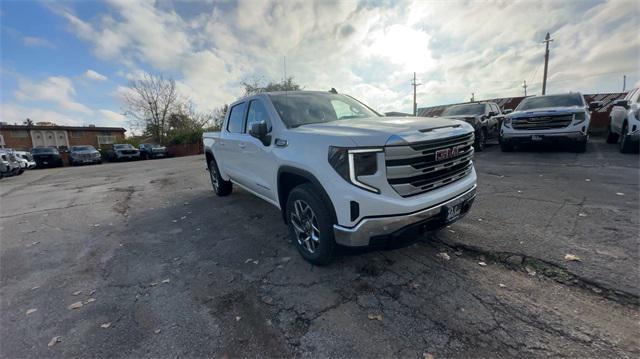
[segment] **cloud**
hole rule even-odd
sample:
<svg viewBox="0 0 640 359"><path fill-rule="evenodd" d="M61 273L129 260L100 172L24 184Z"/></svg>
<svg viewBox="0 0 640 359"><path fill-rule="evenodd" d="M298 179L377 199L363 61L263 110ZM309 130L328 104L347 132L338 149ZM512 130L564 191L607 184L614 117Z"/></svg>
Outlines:
<svg viewBox="0 0 640 359"><path fill-rule="evenodd" d="M631 83L640 80L640 39L637 35L640 8L627 1L583 1L435 2L418 0L393 2L317 1L240 0L236 3L198 3L198 11L191 11L191 2L167 2L113 0L108 2L109 9L98 16L82 19L67 7L54 10L67 20L71 30L79 38L89 43L95 56L102 60L119 62L124 68L122 74L129 78L142 69L174 76L179 89L202 109L212 108L231 101L242 93L241 81L255 77L278 80L283 77L285 55L287 72L307 89L327 89L333 87L363 100L379 111L410 111L412 98L410 82L413 72L418 72L418 100L420 106L466 101L474 91L476 98L521 95L524 79L529 85L529 93L540 93L544 47L541 42L547 30L555 40L552 44L548 87L550 92L577 91L589 92L619 90L622 74L626 73Z"/></svg>
<svg viewBox="0 0 640 359"><path fill-rule="evenodd" d="M50 109L38 108L31 106L25 106L13 103L3 103L0 107L0 115L4 122L21 124L28 118L35 122L52 122L61 125L73 125L77 126L82 124L82 120L76 116L66 114Z"/></svg>
<svg viewBox="0 0 640 359"><path fill-rule="evenodd" d="M93 70L89 69L86 72L85 70L84 76L89 79L96 81L106 81L108 78L105 76Z"/></svg>
<svg viewBox="0 0 640 359"><path fill-rule="evenodd" d="M56 48L56 45L48 40L43 38L30 36L25 36L22 38L24 46L33 47L40 47L53 49Z"/></svg>
<svg viewBox="0 0 640 359"><path fill-rule="evenodd" d="M90 115L93 111L86 106L74 100L75 90L72 81L68 78L61 76L51 76L41 82L32 82L26 79L18 78L18 88L15 93L15 98L20 101L42 101L55 103L59 108Z"/></svg>
<svg viewBox="0 0 640 359"><path fill-rule="evenodd" d="M106 109L101 109L97 111L99 112L98 113L104 117L106 121L108 121L112 123L120 123L125 121L126 119L127 118L123 115Z"/></svg>

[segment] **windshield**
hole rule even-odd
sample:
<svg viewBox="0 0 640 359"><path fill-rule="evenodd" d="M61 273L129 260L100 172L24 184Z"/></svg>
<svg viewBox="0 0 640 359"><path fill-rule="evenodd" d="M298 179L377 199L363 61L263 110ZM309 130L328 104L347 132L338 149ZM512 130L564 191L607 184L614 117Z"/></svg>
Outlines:
<svg viewBox="0 0 640 359"><path fill-rule="evenodd" d="M517 106L516 111L520 111L534 109L539 108L562 107L566 107L577 106L581 107L585 105L584 104L582 96L578 94L568 94L564 95L539 96L526 98Z"/></svg>
<svg viewBox="0 0 640 359"><path fill-rule="evenodd" d="M485 104L469 104L465 105L459 105L450 107L445 110L442 114L442 116L472 116L484 114L485 108Z"/></svg>
<svg viewBox="0 0 640 359"><path fill-rule="evenodd" d="M132 145L128 144L116 144L115 146L114 144L114 149L132 149L133 147Z"/></svg>
<svg viewBox="0 0 640 359"><path fill-rule="evenodd" d="M152 148L161 148L162 146L158 144L149 144L151 145L147 145L150 146Z"/></svg>
<svg viewBox="0 0 640 359"><path fill-rule="evenodd" d="M92 146L72 146L71 149L72 152L79 151L95 151L95 148Z"/></svg>
<svg viewBox="0 0 640 359"><path fill-rule="evenodd" d="M54 148L50 147L38 147L40 148L36 148L32 149L32 153L35 154L57 154L58 152L58 150Z"/></svg>
<svg viewBox="0 0 640 359"><path fill-rule="evenodd" d="M351 97L339 94L311 92L290 92L292 93L274 94L269 95L273 103L276 110L285 124L289 127L295 127L308 124L316 123L320 123L357 118L379 117L379 115L361 103Z"/></svg>

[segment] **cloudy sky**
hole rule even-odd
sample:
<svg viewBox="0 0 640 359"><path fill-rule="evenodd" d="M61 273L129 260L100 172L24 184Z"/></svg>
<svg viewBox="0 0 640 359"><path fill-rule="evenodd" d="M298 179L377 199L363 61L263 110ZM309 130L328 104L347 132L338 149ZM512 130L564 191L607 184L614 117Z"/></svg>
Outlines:
<svg viewBox="0 0 640 359"><path fill-rule="evenodd" d="M147 72L173 77L183 95L192 99L199 109L207 110L232 101L242 94L241 82L249 79L282 80L285 56L287 73L306 89L326 90L332 87L357 97L380 111L411 111L412 93L410 82L413 72L418 72L418 107L467 101L473 91L477 99L523 95L522 82L527 80L529 94L539 94L542 82L544 46L541 42L548 31L552 37L548 92L581 91L585 93L621 91L623 74L627 75L627 87L640 85L640 3L636 1L415 1L318 1L262 0L232 1L111 0L103 2L83 1L56 2L4 1L0 3L1 57L0 122L19 123L28 117L36 122L47 121L70 125L94 124L129 127L120 98L129 81Z"/></svg>

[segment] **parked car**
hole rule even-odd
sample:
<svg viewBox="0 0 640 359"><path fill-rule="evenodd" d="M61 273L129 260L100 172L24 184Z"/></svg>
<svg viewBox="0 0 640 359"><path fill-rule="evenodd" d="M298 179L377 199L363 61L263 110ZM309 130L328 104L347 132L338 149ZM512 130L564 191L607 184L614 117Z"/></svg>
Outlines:
<svg viewBox="0 0 640 359"><path fill-rule="evenodd" d="M640 106L639 102L640 92L640 88L636 88L628 92L624 99L614 101L612 107L610 114L610 120L608 130L607 143L619 143L620 152L624 153L637 152L640 150Z"/></svg>
<svg viewBox="0 0 640 359"><path fill-rule="evenodd" d="M534 96L523 99L513 112L506 115L500 130L500 142L502 151L512 151L515 145L534 142L561 142L570 144L575 152L585 152L588 139L588 130L590 123L590 112L598 107L599 103L594 102L587 106L581 93L567 93L554 95Z"/></svg>
<svg viewBox="0 0 640 359"><path fill-rule="evenodd" d="M240 99L232 104L224 120L221 132L207 132L203 134L206 159L213 188L218 196L230 195L234 183L279 208L302 257L313 264L325 264L331 261L337 244L348 246L380 245L415 237L423 231L439 229L462 218L470 209L476 193L476 174L472 163L474 135L474 128L466 122L446 118L384 117L352 97L336 93L307 91L291 91L258 94Z"/></svg>
<svg viewBox="0 0 640 359"><path fill-rule="evenodd" d="M81 145L79 146L71 146L69 152L69 161L71 166L83 164L102 164L102 157L99 151L96 150L93 146L89 145Z"/></svg>
<svg viewBox="0 0 640 359"><path fill-rule="evenodd" d="M139 145L140 155L142 159L151 159L168 157L169 154L167 148L158 144L143 143Z"/></svg>
<svg viewBox="0 0 640 359"><path fill-rule="evenodd" d="M15 155L12 150L6 149L0 149L0 177L7 177L19 175L23 173L25 169L21 166Z"/></svg>
<svg viewBox="0 0 640 359"><path fill-rule="evenodd" d="M38 168L51 167L62 167L64 164L59 152L57 148L53 147L37 147L32 149L31 153L36 163Z"/></svg>
<svg viewBox="0 0 640 359"><path fill-rule="evenodd" d="M440 117L445 117L453 119L463 120L473 126L475 133L475 140L474 147L476 151L482 151L486 144L487 140L492 139L497 139L499 136L500 121L502 114L500 107L495 102L476 102L472 103L451 106L444 111Z"/></svg>
<svg viewBox="0 0 640 359"><path fill-rule="evenodd" d="M24 151L15 151L15 153L16 157L23 160L26 165L27 170L28 169L32 169L36 167L36 163L32 156L30 152Z"/></svg>
<svg viewBox="0 0 640 359"><path fill-rule="evenodd" d="M113 144L110 153L110 160L114 161L133 160L140 160L140 151L136 148L130 144Z"/></svg>

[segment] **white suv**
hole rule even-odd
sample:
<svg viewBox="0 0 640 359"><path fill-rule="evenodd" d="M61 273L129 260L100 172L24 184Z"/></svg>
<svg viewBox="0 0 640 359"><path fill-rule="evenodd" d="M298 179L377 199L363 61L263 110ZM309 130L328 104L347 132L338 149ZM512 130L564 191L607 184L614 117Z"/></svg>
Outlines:
<svg viewBox="0 0 640 359"><path fill-rule="evenodd" d="M620 152L625 153L636 152L639 150L640 136L640 106L639 104L640 88L635 88L629 92L623 100L617 100L613 102L612 109L610 113L610 121L608 129L607 143L619 143Z"/></svg>
<svg viewBox="0 0 640 359"><path fill-rule="evenodd" d="M523 99L514 111L505 117L500 132L500 142L502 151L512 151L515 145L534 142L562 142L570 144L576 152L585 152L588 139L588 131L590 123L590 111L596 108L601 104L594 102L587 106L582 95L578 92L565 94L534 96Z"/></svg>
<svg viewBox="0 0 640 359"><path fill-rule="evenodd" d="M475 197L476 175L472 162L474 137L472 126L462 121L450 119L382 116L352 97L330 92L306 91L292 91L260 94L243 98L230 105L221 132L208 132L203 135L206 159L214 191L219 196L230 195L234 184L279 208L301 255L312 264L327 264L331 259L337 244L348 246L363 246L393 242L416 237L421 232L440 228L461 218L468 212Z"/></svg>

